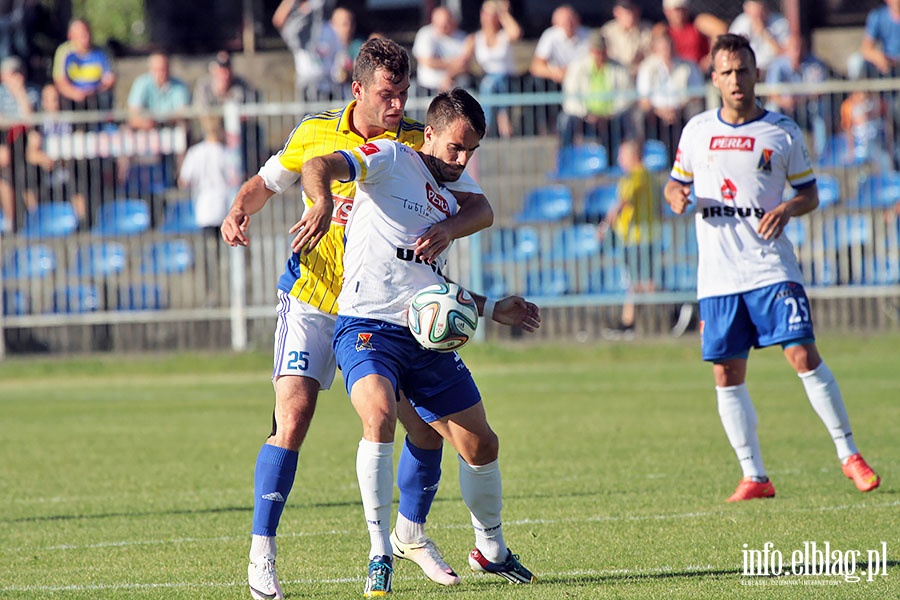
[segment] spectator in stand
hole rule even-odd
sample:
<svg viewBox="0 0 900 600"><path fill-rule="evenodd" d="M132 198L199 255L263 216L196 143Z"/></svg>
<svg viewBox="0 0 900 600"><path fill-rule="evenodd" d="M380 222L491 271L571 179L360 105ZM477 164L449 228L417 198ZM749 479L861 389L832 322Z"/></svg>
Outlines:
<svg viewBox="0 0 900 600"><path fill-rule="evenodd" d="M282 0L271 20L294 57L296 76L296 89L299 100L313 101L339 99L343 92L340 86L335 87L333 77L336 63L346 51L346 46L326 18L334 4L334 0Z"/></svg>
<svg viewBox="0 0 900 600"><path fill-rule="evenodd" d="M605 38L598 30L590 34L588 53L572 62L566 72L562 87L564 98L558 124L561 146L567 146L575 144L579 136L583 138L597 138L610 150L631 133L630 111L634 103L633 82L629 70L608 58Z"/></svg>
<svg viewBox="0 0 900 600"><path fill-rule="evenodd" d="M860 54L852 57L848 63L848 71L851 78L889 76L894 77L898 75L900 62L900 0L885 0L885 5L870 11L866 19L864 36L861 43Z"/></svg>
<svg viewBox="0 0 900 600"><path fill-rule="evenodd" d="M666 22L662 26L672 39L675 55L684 60L697 64L702 73L706 74L710 72L711 60L709 53L712 39L728 32L728 25L716 16L708 13L703 13L693 16L689 7L689 0L663 0L662 5Z"/></svg>
<svg viewBox="0 0 900 600"><path fill-rule="evenodd" d="M229 51L221 50L208 65L209 74L196 82L193 95L193 106L198 109L220 108L228 101L241 104L257 103L260 99L260 94L241 77L235 75ZM252 164L255 169L265 152L261 127L256 118L241 117L241 173L246 173Z"/></svg>
<svg viewBox="0 0 900 600"><path fill-rule="evenodd" d="M613 10L613 19L604 24L600 29L606 41L609 57L629 69L632 75L635 75L642 60L649 55L651 42L652 29L651 25L640 18L640 10L637 4L630 0L616 0Z"/></svg>
<svg viewBox="0 0 900 600"><path fill-rule="evenodd" d="M636 140L626 140L619 147L617 155L623 174L617 185L617 202L607 213L598 225L597 236L601 241L612 228L624 249L624 257L629 283L618 326L604 330L603 336L609 339L630 339L634 338L636 309L633 296L637 293L652 293L655 289L655 279L659 268L657 250L652 243L660 218L660 208L656 190L658 186L642 162L642 144Z"/></svg>
<svg viewBox="0 0 900 600"><path fill-rule="evenodd" d="M183 81L171 75L169 56L157 50L148 57L148 72L140 75L134 80L128 96L129 124L131 128L139 130L153 130L161 126L173 125L188 131L184 113L191 103L190 90ZM174 174L183 155L161 154L156 156L140 156L133 161L127 156L120 157L118 167L119 179L125 186L124 193L154 194L153 200L158 199L160 187L169 188L174 182Z"/></svg>
<svg viewBox="0 0 900 600"><path fill-rule="evenodd" d="M116 79L111 63L106 53L93 45L90 24L85 19L75 19L69 24L67 36L68 40L59 46L53 59L53 80L61 96L61 106L63 110L110 110L113 106L113 97L112 92Z"/></svg>
<svg viewBox="0 0 900 600"><path fill-rule="evenodd" d="M169 57L166 53L158 51L152 53L148 59L148 72L140 75L133 82L128 97L129 125L136 129L153 129L159 121L167 121L177 117L182 110L190 105L191 98L189 89L183 81L171 75Z"/></svg>
<svg viewBox="0 0 900 600"><path fill-rule="evenodd" d="M466 54L466 35L459 29L456 18L448 8L439 5L431 13L430 23L420 28L416 34L412 49L412 53L417 62L416 73L416 81L419 87L424 88L429 96L440 91L446 91L454 87L465 87L468 83L468 64L470 56Z"/></svg>
<svg viewBox="0 0 900 600"><path fill-rule="evenodd" d="M188 149L182 162L178 177L178 187L190 190L194 208L195 222L203 229L202 263L206 276L206 305L216 305L219 298L219 261L218 242L220 234L220 226L228 212L237 189L241 182L237 161L223 142L224 137L221 119L204 115L199 119L204 135L203 140Z"/></svg>
<svg viewBox="0 0 900 600"><path fill-rule="evenodd" d="M766 73L765 83L773 86L776 90L780 89L779 84L820 84L828 79L828 69L823 62L808 52L806 40L798 34L791 34L786 41L784 54L775 58ZM808 144L818 156L823 151L828 133L826 123L831 121L827 99L820 94L810 93L774 93L768 97L767 108L788 115L813 136L813 144Z"/></svg>
<svg viewBox="0 0 900 600"><path fill-rule="evenodd" d="M669 161L674 161L674 151L680 138L681 130L687 120L702 109L703 97L697 98L690 95L691 90L703 86L704 78L695 64L675 57L671 38L666 33L657 32L652 39L651 54L641 64L638 72L636 84L640 107L644 114L641 124L644 128L643 139L654 138L662 140L669 150Z"/></svg>
<svg viewBox="0 0 900 600"><path fill-rule="evenodd" d="M352 99L351 85L353 66L363 41L362 39L355 37L356 25L355 15L348 8L336 7L328 23L340 42L339 49L334 61L331 76L332 81L340 91L340 97L334 99L345 100Z"/></svg>
<svg viewBox="0 0 900 600"><path fill-rule="evenodd" d="M474 56L475 61L483 73L479 86L479 94L482 102L492 94L505 94L511 92L511 81L516 72L512 45L522 37L522 29L511 13L508 0L485 0L480 10L480 29L467 38L464 52L466 56ZM506 138L512 137L513 129L508 106L493 106L488 102L485 109L488 131L491 132L495 126L500 136Z"/></svg>
<svg viewBox="0 0 900 600"><path fill-rule="evenodd" d="M561 5L555 9L552 15L551 27L545 30L540 37L536 46L529 70L532 76L551 81L555 84L551 88L559 89L563 81L567 67L576 58L584 54L587 47L587 39L591 30L582 26L579 15L571 5Z"/></svg>
<svg viewBox="0 0 900 600"><path fill-rule="evenodd" d="M214 245L218 245L219 228L229 210L232 198L241 181L234 158L223 142L224 136L221 120L215 117L204 116L199 119L203 132L203 140L189 148L182 163L178 178L179 188L190 189L194 206L195 222L202 228Z"/></svg>
<svg viewBox="0 0 900 600"><path fill-rule="evenodd" d="M777 56L783 53L785 44L790 33L789 22L783 15L770 11L766 3L762 0L745 0L743 4L743 12L734 19L729 28L729 32L745 36L749 39L751 47L756 55L757 61L757 67L764 75L770 64Z"/></svg>
<svg viewBox="0 0 900 600"><path fill-rule="evenodd" d="M885 127L888 111L886 103L876 92L856 90L841 104L840 111L841 115L840 124L847 141L847 154L843 160L848 165L867 163L873 165L876 170L883 172L893 170L890 146L894 146L891 137L885 135Z"/></svg>
<svg viewBox="0 0 900 600"><path fill-rule="evenodd" d="M29 168L28 186L24 193L25 205L29 212L35 210L40 202L70 202L82 227L89 227L87 173L80 173L81 177L76 178L75 161L55 158L48 152L48 144L55 136L57 143L74 132L74 124L60 118L61 102L60 92L52 82L42 87L40 120L36 127L29 130L27 134L26 161Z"/></svg>
<svg viewBox="0 0 900 600"><path fill-rule="evenodd" d="M8 232L15 230L16 216L16 186L22 175L18 168L24 163L26 125L22 122L29 117L38 105L39 93L27 80L23 63L18 57L10 56L0 61L0 208L3 214L3 229Z"/></svg>

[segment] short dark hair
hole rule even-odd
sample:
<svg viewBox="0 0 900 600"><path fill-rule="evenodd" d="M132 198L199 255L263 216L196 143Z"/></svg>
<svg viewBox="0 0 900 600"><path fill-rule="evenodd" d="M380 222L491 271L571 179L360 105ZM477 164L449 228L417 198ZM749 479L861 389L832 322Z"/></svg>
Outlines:
<svg viewBox="0 0 900 600"><path fill-rule="evenodd" d="M465 120L468 124L480 137L484 137L486 130L486 124L484 112L478 101L465 90L461 88L454 88L448 91L437 94L430 104L426 114L426 124L430 126L437 131L441 131L449 127L451 123L461 118Z"/></svg>
<svg viewBox="0 0 900 600"><path fill-rule="evenodd" d="M366 41L361 47L353 68L353 80L365 86L373 82L376 70L381 69L387 72L392 82L397 83L410 74L410 63L408 54L404 48L392 40L385 38L375 38Z"/></svg>
<svg viewBox="0 0 900 600"><path fill-rule="evenodd" d="M710 51L710 57L714 60L717 53L723 51L730 53L737 53L743 50L747 50L752 58L754 66L756 66L756 56L750 44L749 40L746 36L737 34L727 33L717 37ZM713 71L715 69L713 64Z"/></svg>

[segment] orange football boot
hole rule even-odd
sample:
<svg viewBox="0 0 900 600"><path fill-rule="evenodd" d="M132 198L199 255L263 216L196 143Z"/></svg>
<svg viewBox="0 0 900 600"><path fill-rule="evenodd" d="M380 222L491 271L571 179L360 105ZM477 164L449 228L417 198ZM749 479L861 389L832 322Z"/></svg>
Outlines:
<svg viewBox="0 0 900 600"><path fill-rule="evenodd" d="M881 479L869 466L859 453L849 457L842 465L842 470L845 476L853 481L860 492L867 492L877 488L880 484Z"/></svg>
<svg viewBox="0 0 900 600"><path fill-rule="evenodd" d="M727 500L727 502L735 502L763 498L771 498L775 496L775 490L771 481L761 482L754 481L751 477L744 477L741 480L735 492Z"/></svg>

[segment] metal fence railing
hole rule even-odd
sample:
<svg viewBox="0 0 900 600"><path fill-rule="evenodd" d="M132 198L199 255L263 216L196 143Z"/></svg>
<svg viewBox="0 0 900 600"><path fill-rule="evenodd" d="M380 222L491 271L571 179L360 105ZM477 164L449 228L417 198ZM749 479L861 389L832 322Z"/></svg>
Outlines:
<svg viewBox="0 0 900 600"><path fill-rule="evenodd" d="M0 272L2 276L2 331L9 351L44 349L65 351L266 346L270 343L276 282L289 252L287 228L299 218L302 205L298 188L273 198L252 223L250 248L233 250L190 222L191 197L174 184L181 152L199 138L196 113L151 132L129 131L124 113L60 113L53 118L67 125L44 137L45 151L57 162L42 175L24 154L29 133L47 118L39 114L6 137L12 163L0 176L14 193L19 214L12 216L14 231L0 235ZM495 209L495 227L452 246L454 277L475 290L493 295L517 293L536 299L559 324L543 328L542 337L596 329L606 310L622 302L627 291L621 248L613 236L598 242L593 230L616 185L615 148L621 137L606 140L578 139L575 148L561 148L556 127L563 95L522 78L508 94L480 98L486 107L505 107L513 117L513 137L487 136L470 167ZM819 211L792 222L788 234L795 244L811 296L825 302L864 302L854 309L853 326L896 326L900 293L900 222L890 209L900 198L900 176L894 172L895 104L900 88L895 80L863 82L832 81L818 86L783 86L778 92L815 97L816 110L798 113L816 163L822 201ZM665 307L693 301L697 254L691 218L673 216L662 209L654 242L645 249L653 264L654 292L636 296L637 303ZM294 127L299 115L331 105L310 105L287 101L246 105L232 108L229 143L240 153L245 170L253 173ZM853 130L843 131L841 124L842 105L860 90L881 108L876 142L860 151ZM648 142L645 157L661 188L667 179L673 144ZM415 94L408 103L408 113L421 119L429 99ZM59 195L52 190L54 174L67 168ZM708 106L718 102L705 88L694 94ZM86 211L79 215L72 196L83 193ZM646 331L663 331L664 321L649 323ZM848 324L835 308L834 324ZM656 141L659 133L648 127L646 137ZM26 209L26 192L38 195ZM507 335L488 327L487 335Z"/></svg>

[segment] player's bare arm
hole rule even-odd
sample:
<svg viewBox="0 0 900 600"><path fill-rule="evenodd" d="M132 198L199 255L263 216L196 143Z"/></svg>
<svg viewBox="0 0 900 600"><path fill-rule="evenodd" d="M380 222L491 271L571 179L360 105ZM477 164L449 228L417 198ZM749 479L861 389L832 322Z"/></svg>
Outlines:
<svg viewBox="0 0 900 600"><path fill-rule="evenodd" d="M256 213L264 207L267 201L274 193L266 187L262 177L254 174L240 189L232 205L221 226L221 233L223 240L231 246L247 246L250 240L247 234L250 223L251 215Z"/></svg>
<svg viewBox="0 0 900 600"><path fill-rule="evenodd" d="M796 191L795 196L790 200L781 203L774 209L766 213L760 220L757 231L765 240L779 238L791 217L804 215L814 210L819 204L817 186L813 184Z"/></svg>
<svg viewBox="0 0 900 600"><path fill-rule="evenodd" d="M493 210L487 198L482 194L476 194L464 192L453 192L459 207L458 213L443 221L434 224L418 239L415 251L423 260L430 262L447 249L452 241L475 233L491 226L493 222Z"/></svg>
<svg viewBox="0 0 900 600"><path fill-rule="evenodd" d="M690 198L691 186L684 184L671 178L667 183L664 189L664 197L671 209L676 214L684 214L691 202Z"/></svg>
<svg viewBox="0 0 900 600"><path fill-rule="evenodd" d="M540 327L541 320L539 307L519 296L508 296L496 302L493 309L492 320L505 325L519 327L530 333ZM484 310L487 298L481 295L470 292L480 315L484 315Z"/></svg>
<svg viewBox="0 0 900 600"><path fill-rule="evenodd" d="M304 164L302 176L302 186L307 197L312 201L312 205L307 207L301 219L288 231L292 234L296 234L291 244L293 252L298 253L311 251L328 231L334 209L334 202L330 184L334 179L347 180L351 178L350 168L343 156L338 153L313 158Z"/></svg>

